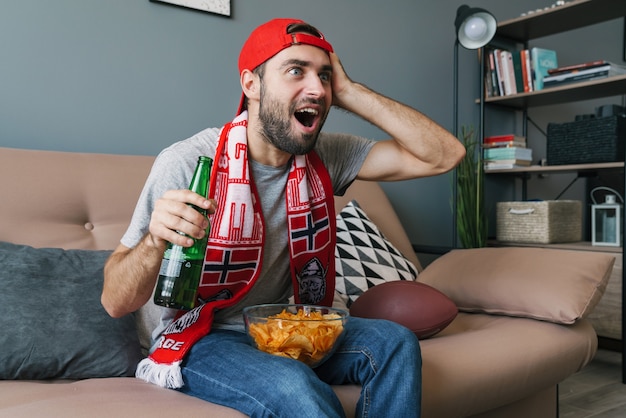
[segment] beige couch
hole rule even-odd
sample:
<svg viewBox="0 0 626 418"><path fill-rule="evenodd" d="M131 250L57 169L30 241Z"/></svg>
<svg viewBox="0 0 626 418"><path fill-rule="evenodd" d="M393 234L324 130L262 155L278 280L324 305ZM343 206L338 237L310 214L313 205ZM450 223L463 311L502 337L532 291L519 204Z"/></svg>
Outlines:
<svg viewBox="0 0 626 418"><path fill-rule="evenodd" d="M439 258L421 273L419 279L439 288L456 302L461 311L451 325L435 336L421 342L423 361L423 418L466 417L557 417L557 384L584 367L595 354L597 343L595 331L584 318L602 295L613 260L599 255L580 258L565 251L554 253L509 249L457 250ZM141 156L122 156L23 150L0 148L0 240L35 246L88 249L113 249L124 231L153 158ZM23 417L112 417L173 416L240 417L240 413L129 377L107 377L81 380L0 381L0 416ZM419 265L407 237L382 189L377 184L357 182L337 204L338 211L349 199L355 199L390 240L415 264ZM350 417L360 388L353 386L335 388ZM147 344L145 329L152 327L154 318L147 306L136 315L143 346Z"/></svg>

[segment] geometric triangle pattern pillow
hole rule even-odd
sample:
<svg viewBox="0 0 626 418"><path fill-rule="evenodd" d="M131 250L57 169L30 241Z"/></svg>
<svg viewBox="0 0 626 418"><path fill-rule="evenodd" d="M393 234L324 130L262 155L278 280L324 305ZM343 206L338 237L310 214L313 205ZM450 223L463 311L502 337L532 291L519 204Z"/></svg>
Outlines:
<svg viewBox="0 0 626 418"><path fill-rule="evenodd" d="M397 280L415 280L418 272L414 264L404 257L396 247L384 237L382 233L359 206L357 202L353 200L346 205L337 216L337 241L335 254L336 260L336 291L348 297L348 307L364 292L372 287L385 282Z"/></svg>

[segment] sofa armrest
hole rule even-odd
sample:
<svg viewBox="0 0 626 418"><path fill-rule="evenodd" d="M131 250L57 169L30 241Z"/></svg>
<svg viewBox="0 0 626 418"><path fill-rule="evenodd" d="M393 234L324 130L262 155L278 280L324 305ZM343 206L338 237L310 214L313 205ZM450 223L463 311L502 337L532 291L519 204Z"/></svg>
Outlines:
<svg viewBox="0 0 626 418"><path fill-rule="evenodd" d="M455 302L461 312L478 312L530 318L565 324L572 324L590 313L603 295L614 264L614 257L603 253L537 248L513 247L454 250L435 260L418 276L418 280L439 289Z"/></svg>

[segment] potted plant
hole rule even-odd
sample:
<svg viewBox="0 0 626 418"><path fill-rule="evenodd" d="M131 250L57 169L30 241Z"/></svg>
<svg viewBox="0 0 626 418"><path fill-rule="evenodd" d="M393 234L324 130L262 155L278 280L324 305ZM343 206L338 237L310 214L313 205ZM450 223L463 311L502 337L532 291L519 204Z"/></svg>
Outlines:
<svg viewBox="0 0 626 418"><path fill-rule="evenodd" d="M484 171L480 144L477 140L475 132L473 127L462 126L459 139L466 148L466 154L456 169L456 175L453 181L456 181L456 202L456 226L459 239L463 248L477 248L486 246L488 227L488 222L484 200Z"/></svg>

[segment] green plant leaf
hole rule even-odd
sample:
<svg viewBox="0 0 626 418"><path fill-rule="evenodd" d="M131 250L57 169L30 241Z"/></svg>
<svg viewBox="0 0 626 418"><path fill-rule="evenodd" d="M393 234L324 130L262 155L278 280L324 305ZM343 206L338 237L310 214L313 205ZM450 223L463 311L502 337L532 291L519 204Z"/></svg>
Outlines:
<svg viewBox="0 0 626 418"><path fill-rule="evenodd" d="M486 246L488 227L488 220L486 215L484 199L484 174L480 143L476 140L476 136L473 127L462 126L459 139L466 148L466 155L456 168L457 173L456 177L457 187L456 203L457 229L459 239L463 248L477 248Z"/></svg>

